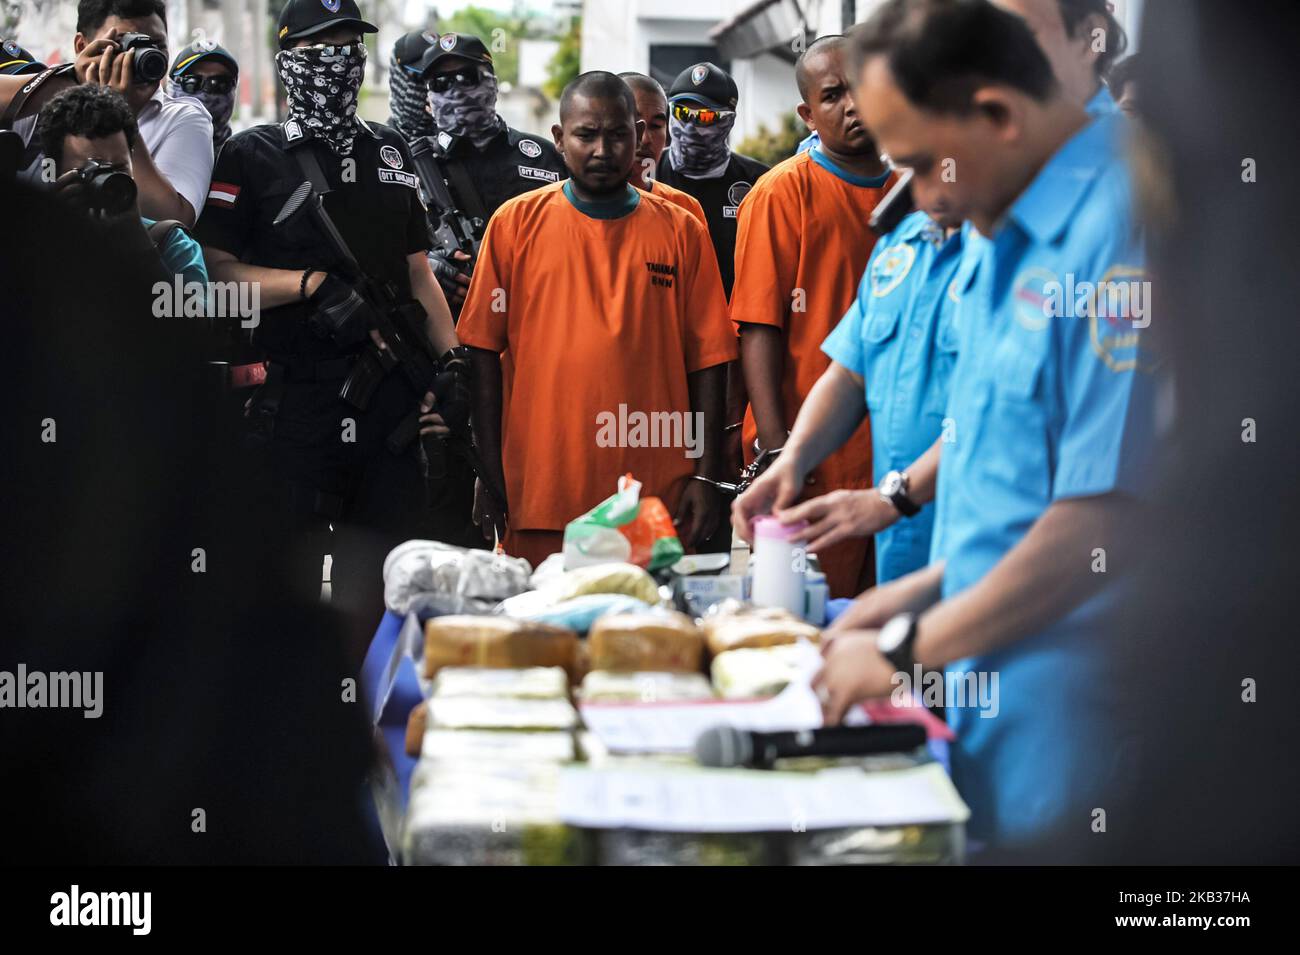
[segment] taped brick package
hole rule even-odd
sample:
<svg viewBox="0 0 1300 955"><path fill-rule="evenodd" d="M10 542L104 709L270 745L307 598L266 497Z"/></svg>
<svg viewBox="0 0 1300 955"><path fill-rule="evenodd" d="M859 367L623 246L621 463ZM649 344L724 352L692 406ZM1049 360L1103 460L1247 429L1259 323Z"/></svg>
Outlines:
<svg viewBox="0 0 1300 955"><path fill-rule="evenodd" d="M597 620L591 630L587 641L592 671L642 671L695 672L700 671L703 657L704 641L702 633L690 618L677 612L664 611L655 613L610 615Z"/></svg>
<svg viewBox="0 0 1300 955"><path fill-rule="evenodd" d="M433 678L441 668L449 666L469 666L503 668L538 667L561 667L574 676L578 639L573 631L544 624L524 622L497 616L464 616L434 617L426 622L423 667L425 678Z"/></svg>

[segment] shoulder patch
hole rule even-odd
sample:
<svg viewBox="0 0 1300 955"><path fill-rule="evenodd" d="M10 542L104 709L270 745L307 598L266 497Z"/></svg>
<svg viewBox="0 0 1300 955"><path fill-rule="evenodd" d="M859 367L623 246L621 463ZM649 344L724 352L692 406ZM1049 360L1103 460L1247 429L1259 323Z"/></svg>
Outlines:
<svg viewBox="0 0 1300 955"><path fill-rule="evenodd" d="M519 151L524 155L530 158L536 158L540 156L542 152L542 148L538 143L531 139L523 139L518 144Z"/></svg>
<svg viewBox="0 0 1300 955"><path fill-rule="evenodd" d="M400 150L391 145L383 145L380 149L380 157L385 164L394 169L401 170L404 166L404 162Z"/></svg>
<svg viewBox="0 0 1300 955"><path fill-rule="evenodd" d="M293 142L303 137L303 132L299 123L295 120L288 120L283 127L285 136L288 142Z"/></svg>
<svg viewBox="0 0 1300 955"><path fill-rule="evenodd" d="M517 165L518 175L523 178L532 179L548 182L559 182L559 173L554 171L531 166Z"/></svg>
<svg viewBox="0 0 1300 955"><path fill-rule="evenodd" d="M745 197L752 188L752 183L745 181L738 181L730 185L728 189L727 195L729 203L734 206L739 206Z"/></svg>
<svg viewBox="0 0 1300 955"><path fill-rule="evenodd" d="M378 170L378 177L380 182L386 184L400 184L412 189L418 189L418 179L414 174L381 167Z"/></svg>
<svg viewBox="0 0 1300 955"><path fill-rule="evenodd" d="M878 298L888 295L898 287L910 271L915 261L916 251L912 245L901 243L886 248L872 264L870 279L872 295Z"/></svg>
<svg viewBox="0 0 1300 955"><path fill-rule="evenodd" d="M1145 268L1125 265L1114 265L1106 271L1096 285L1088 310L1091 348L1111 371L1123 372L1152 367L1151 361L1141 362L1139 330L1150 324L1150 284L1145 280Z"/></svg>

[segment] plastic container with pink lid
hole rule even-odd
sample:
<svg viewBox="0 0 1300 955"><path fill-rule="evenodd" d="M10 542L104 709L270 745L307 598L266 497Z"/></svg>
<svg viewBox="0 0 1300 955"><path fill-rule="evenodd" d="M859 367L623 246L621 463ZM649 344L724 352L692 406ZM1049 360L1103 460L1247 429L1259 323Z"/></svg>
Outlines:
<svg viewBox="0 0 1300 955"><path fill-rule="evenodd" d="M805 608L805 575L807 560L804 545L792 539L808 526L806 522L786 525L774 516L758 517L753 522L754 551L750 566L752 574L752 601L756 606L782 607L797 615L803 615Z"/></svg>

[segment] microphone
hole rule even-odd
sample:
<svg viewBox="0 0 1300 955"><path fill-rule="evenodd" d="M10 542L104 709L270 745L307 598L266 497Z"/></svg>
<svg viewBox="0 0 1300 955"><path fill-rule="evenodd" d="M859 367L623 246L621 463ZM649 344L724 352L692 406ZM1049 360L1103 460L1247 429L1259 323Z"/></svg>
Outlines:
<svg viewBox="0 0 1300 955"><path fill-rule="evenodd" d="M765 733L747 731L728 726L718 726L702 732L695 743L695 758L700 765L717 768L746 767L768 769L779 759L814 756L829 757L852 757L887 752L907 752L922 746L928 737L925 728L913 722Z"/></svg>

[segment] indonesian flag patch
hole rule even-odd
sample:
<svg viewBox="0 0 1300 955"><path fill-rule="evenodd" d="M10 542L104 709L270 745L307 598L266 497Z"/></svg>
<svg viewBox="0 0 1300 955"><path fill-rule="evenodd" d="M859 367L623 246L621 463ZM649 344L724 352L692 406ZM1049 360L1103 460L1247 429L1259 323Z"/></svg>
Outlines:
<svg viewBox="0 0 1300 955"><path fill-rule="evenodd" d="M210 190L207 200L208 204L229 208L233 207L240 193L242 187L232 184L214 181L210 185Z"/></svg>

